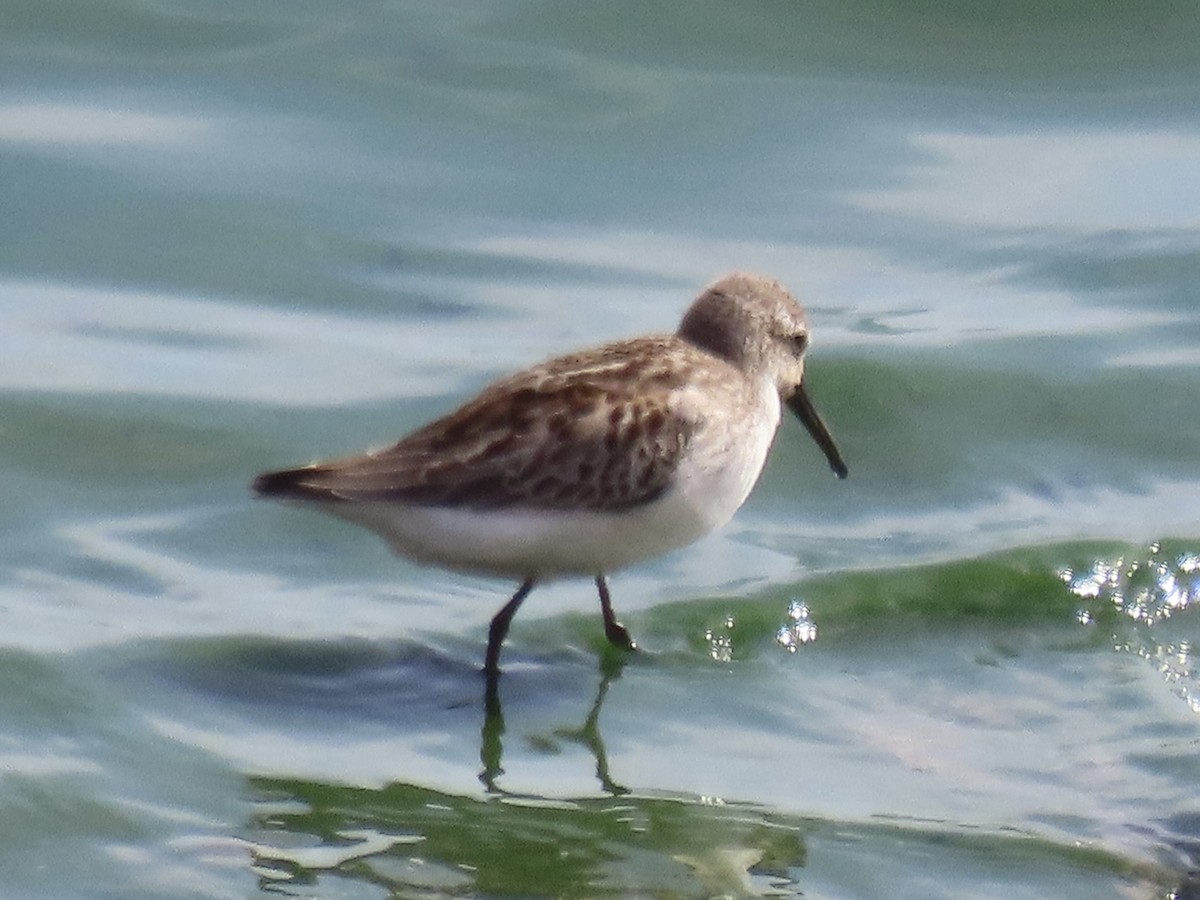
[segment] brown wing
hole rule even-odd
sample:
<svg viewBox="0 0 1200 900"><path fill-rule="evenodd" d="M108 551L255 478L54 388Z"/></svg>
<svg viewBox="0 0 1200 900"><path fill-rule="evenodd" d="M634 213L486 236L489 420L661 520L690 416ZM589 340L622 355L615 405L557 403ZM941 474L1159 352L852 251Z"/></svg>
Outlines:
<svg viewBox="0 0 1200 900"><path fill-rule="evenodd" d="M261 493L317 499L395 501L420 505L486 509L519 508L616 510L649 502L666 490L694 426L673 416L667 397L677 380L671 366L632 361L629 355L609 349L558 359L494 385L459 410L435 421L386 449L342 460L260 476L254 487Z"/></svg>

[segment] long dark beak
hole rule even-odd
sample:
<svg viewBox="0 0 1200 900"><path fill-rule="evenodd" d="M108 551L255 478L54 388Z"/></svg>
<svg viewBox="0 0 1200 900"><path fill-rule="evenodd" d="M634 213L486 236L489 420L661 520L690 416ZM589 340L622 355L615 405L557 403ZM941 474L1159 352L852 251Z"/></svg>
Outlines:
<svg viewBox="0 0 1200 900"><path fill-rule="evenodd" d="M832 436L813 405L801 383L786 402L788 407L797 415L826 457L832 470L838 478L843 479L848 476L848 469Z"/></svg>

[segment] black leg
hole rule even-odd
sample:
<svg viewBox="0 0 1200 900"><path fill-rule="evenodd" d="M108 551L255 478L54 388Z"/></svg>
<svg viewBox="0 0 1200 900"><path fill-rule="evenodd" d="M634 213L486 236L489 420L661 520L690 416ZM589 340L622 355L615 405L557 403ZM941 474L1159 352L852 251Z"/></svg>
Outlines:
<svg viewBox="0 0 1200 900"><path fill-rule="evenodd" d="M499 673L499 660L502 644L507 634L512 619L518 609L535 585L534 578L528 578L521 585L509 601L492 619L489 630L489 639L486 654L484 671L491 677Z"/></svg>
<svg viewBox="0 0 1200 900"><path fill-rule="evenodd" d="M625 627L616 621L612 608L611 601L606 581L603 573L596 576L595 583L599 592L606 636L610 643L624 650L636 650L636 644Z"/></svg>

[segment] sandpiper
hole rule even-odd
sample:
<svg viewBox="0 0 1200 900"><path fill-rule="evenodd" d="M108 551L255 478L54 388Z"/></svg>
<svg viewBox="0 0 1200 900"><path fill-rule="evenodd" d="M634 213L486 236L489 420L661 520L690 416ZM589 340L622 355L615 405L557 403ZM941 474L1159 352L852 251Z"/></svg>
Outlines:
<svg viewBox="0 0 1200 900"><path fill-rule="evenodd" d="M806 393L803 378L810 331L804 308L780 283L756 274L735 273L714 282L692 303L675 334L634 338L555 358L493 383L465 405L382 450L258 476L252 487L260 495L305 501L376 531L401 555L448 568L518 578L521 586L491 620L484 671L496 675L501 647L515 612L537 583L560 575L587 575L596 579L607 640L627 650L635 647L627 629L615 620L605 574L692 542L730 520L759 477L780 424L783 403L800 418L839 478L847 477L846 463Z"/></svg>

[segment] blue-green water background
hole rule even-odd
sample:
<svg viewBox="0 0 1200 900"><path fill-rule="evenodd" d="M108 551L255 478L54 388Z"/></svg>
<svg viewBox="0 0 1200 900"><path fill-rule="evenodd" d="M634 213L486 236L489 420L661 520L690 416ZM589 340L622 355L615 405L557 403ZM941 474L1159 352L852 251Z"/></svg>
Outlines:
<svg viewBox="0 0 1200 900"><path fill-rule="evenodd" d="M1199 558L1200 12L1193 3L770 2L662 4L222 2L218 0L7 0L0 18L0 881L8 898L521 896L1150 897L1200 896ZM837 483L801 429L787 422L761 484L733 524L704 542L613 578L617 607L646 650L624 664L605 652L592 587L582 580L540 588L514 623L498 709L485 716L479 667L487 620L513 586L414 566L347 524L251 499L246 485L257 471L385 443L464 399L490 378L558 351L639 332L669 330L702 284L732 268L761 269L792 286L814 315L811 389L850 462L851 479ZM809 623L817 640L786 649Z"/></svg>

